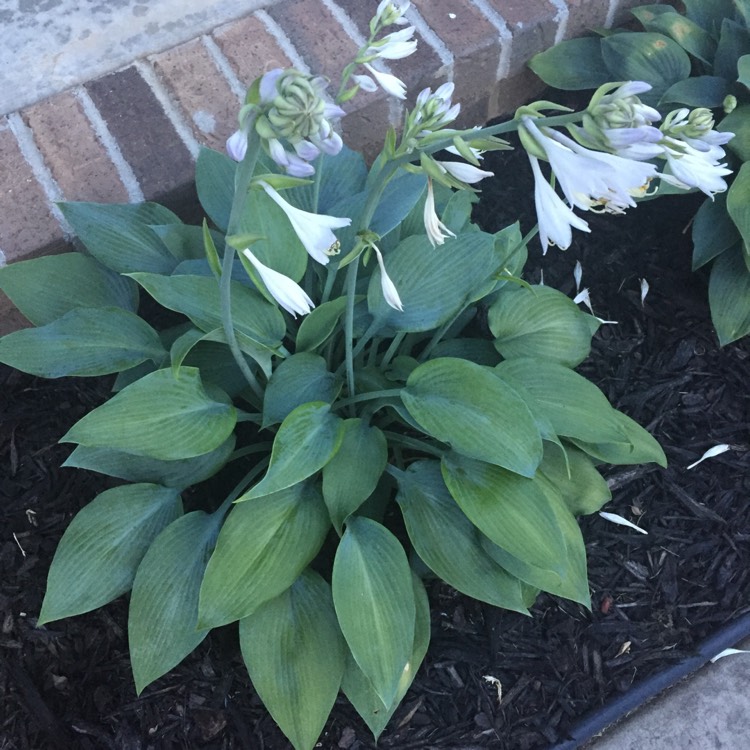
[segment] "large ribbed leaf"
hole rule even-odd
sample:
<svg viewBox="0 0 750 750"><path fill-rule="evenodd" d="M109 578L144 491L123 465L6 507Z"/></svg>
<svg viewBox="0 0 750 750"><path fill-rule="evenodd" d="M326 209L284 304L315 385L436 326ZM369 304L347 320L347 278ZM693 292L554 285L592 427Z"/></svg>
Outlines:
<svg viewBox="0 0 750 750"><path fill-rule="evenodd" d="M464 594L500 607L528 614L523 598L519 580L510 575L487 554L481 544L481 533L469 520L450 494L441 475L440 463L436 461L418 461L410 465L407 471L397 474L399 490L396 499L401 508L409 536L418 555L435 574Z"/></svg>
<svg viewBox="0 0 750 750"><path fill-rule="evenodd" d="M462 454L498 465L525 476L532 476L542 457L542 441L534 420L528 408L512 387L503 382L488 368L460 359L442 358L425 362L412 372L402 393L402 400L411 415L428 434L450 445Z"/></svg>
<svg viewBox="0 0 750 750"><path fill-rule="evenodd" d="M525 478L494 465L453 453L443 457L442 466L443 479L450 493L469 520L496 544L525 562L554 572L562 565L565 548L550 502L534 480Z"/></svg>
<svg viewBox="0 0 750 750"><path fill-rule="evenodd" d="M312 750L325 724L338 693L345 666L347 649L336 618L330 586L316 573L307 569L284 593L260 606L254 613L240 620L240 643L243 657L254 687L273 718L297 750Z"/></svg>
<svg viewBox="0 0 750 750"><path fill-rule="evenodd" d="M68 527L56 551L49 573L47 589L39 619L40 624L90 611L106 604L130 589L139 564L152 542L162 529L183 513L178 491L152 484L133 484L114 488L101 493L78 513Z"/></svg>
<svg viewBox="0 0 750 750"><path fill-rule="evenodd" d="M72 309L60 318L41 327L18 330L0 339L0 361L25 372L47 378L71 376L99 376L127 370L149 360L159 363L167 355L156 331L137 315L118 307Z"/></svg>
<svg viewBox="0 0 750 750"><path fill-rule="evenodd" d="M68 431L61 441L78 443L85 446L110 448L162 460L176 460L194 457L213 451L227 439L232 432L236 421L236 410L231 404L211 398L203 388L198 369L182 367L179 379L175 379L171 370L160 370L149 374L131 384L107 402L86 415Z"/></svg>
<svg viewBox="0 0 750 750"><path fill-rule="evenodd" d="M40 257L30 260L15 262L0 269L0 288L28 320L38 326L45 325L61 317L72 309L116 306L135 313L138 302L138 290L133 281L113 272L92 258L77 252Z"/></svg>
<svg viewBox="0 0 750 750"><path fill-rule="evenodd" d="M136 688L139 694L149 684L165 674L196 648L208 634L208 629L197 629L199 592L209 554L214 544L218 527L218 519L201 511L195 511L175 520L158 535L140 563L133 584L129 611L128 634L130 657Z"/></svg>
<svg viewBox="0 0 750 750"><path fill-rule="evenodd" d="M233 507L220 533L215 550L209 562L200 593L199 627L214 627L238 620L251 614L262 604L284 592L296 579L318 552L330 527L328 515L319 490L311 483L303 483L277 493L248 501Z"/></svg>
<svg viewBox="0 0 750 750"><path fill-rule="evenodd" d="M387 707L395 700L403 673L409 662L413 650L415 627L415 603L410 570L403 547L387 529L371 519L356 516L349 519L346 531L339 545L333 567L332 581L333 597L339 624L354 658L359 667L372 684L374 691Z"/></svg>

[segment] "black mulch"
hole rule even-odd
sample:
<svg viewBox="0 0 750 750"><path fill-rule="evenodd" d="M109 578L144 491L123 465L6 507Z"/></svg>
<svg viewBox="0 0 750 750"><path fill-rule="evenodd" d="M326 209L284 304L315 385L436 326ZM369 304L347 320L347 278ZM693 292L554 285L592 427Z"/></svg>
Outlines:
<svg viewBox="0 0 750 750"><path fill-rule="evenodd" d="M443 585L431 585L433 635L429 654L412 688L378 745L383 748L504 748L515 750L549 747L585 712L687 655L706 636L750 608L750 526L747 385L749 342L719 348L707 312L705 274L690 272L689 217L700 202L695 196L646 203L625 217L591 217L592 234L581 235L566 254L552 249L543 263L546 282L573 294L573 266L579 258L597 316L619 322L602 328L581 371L598 383L613 403L647 427L664 445L671 468L619 467L608 472L615 491L608 509L642 525L648 537L593 516L582 521L588 552L594 612L549 596L541 596L530 619L471 601ZM186 661L136 699L128 664L125 598L92 613L35 629L51 557L68 522L109 480L85 472L58 468L71 448L55 444L72 424L107 395L107 382L88 380L43 381L2 368L0 374L0 746L4 750L52 748L121 749L220 748L284 748L289 747L250 687L231 626L215 633ZM521 212L528 228L531 188L523 156L494 162L499 177L485 188L479 219L488 230L497 230ZM375 747L365 727L343 698L339 700L318 747L351 750ZM688 471L685 467L719 442L733 449ZM538 281L541 257L534 242L531 281ZM651 287L643 305L640 282L644 277Z"/></svg>

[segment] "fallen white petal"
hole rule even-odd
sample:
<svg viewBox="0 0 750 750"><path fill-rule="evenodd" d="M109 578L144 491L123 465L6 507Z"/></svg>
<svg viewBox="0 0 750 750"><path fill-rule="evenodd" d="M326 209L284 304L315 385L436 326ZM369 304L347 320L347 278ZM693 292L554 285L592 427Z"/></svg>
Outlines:
<svg viewBox="0 0 750 750"><path fill-rule="evenodd" d="M730 450L730 446L727 444L719 444L709 449L702 455L700 459L688 466L687 467L688 470L692 469L703 461L707 459L721 454Z"/></svg>
<svg viewBox="0 0 750 750"><path fill-rule="evenodd" d="M645 278L643 278L640 283L641 295L641 303L643 307L645 299L649 291L649 284Z"/></svg>
<svg viewBox="0 0 750 750"><path fill-rule="evenodd" d="M633 529L643 534L648 534L648 532L619 515L607 512L599 512L599 515L606 520L616 524L625 526Z"/></svg>
<svg viewBox="0 0 750 750"><path fill-rule="evenodd" d="M714 663L718 660L726 656L738 654L750 653L750 650L737 649L733 648L728 648L720 652L710 659L710 663Z"/></svg>
<svg viewBox="0 0 750 750"><path fill-rule="evenodd" d="M580 286L582 278L582 267L580 261L576 261L574 269L574 277L576 285L576 292L580 291Z"/></svg>

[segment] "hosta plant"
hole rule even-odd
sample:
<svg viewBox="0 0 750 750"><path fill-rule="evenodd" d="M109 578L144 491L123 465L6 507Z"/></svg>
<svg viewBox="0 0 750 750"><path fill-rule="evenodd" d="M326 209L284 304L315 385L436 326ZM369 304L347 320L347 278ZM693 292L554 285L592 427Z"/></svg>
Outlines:
<svg viewBox="0 0 750 750"><path fill-rule="evenodd" d="M652 137L650 151L641 152L644 158L664 160L669 181L680 189L689 188L703 191L708 196L696 214L692 227L694 270L711 264L708 294L712 317L720 343L726 344L750 333L750 165L750 23L750 0L683 0L684 15L668 4L645 5L631 10L644 31L602 32L601 36L566 41L532 59L531 68L547 83L558 88L572 90L594 88L612 79L637 79L653 86L642 100L657 110L641 118L639 125L649 127L661 117L661 136ZM610 106L598 112L613 119L629 117L621 107ZM730 167L737 172L727 193L724 178ZM717 130L713 130L715 117L721 118ZM623 142L617 145L626 149L630 144ZM717 165L727 171L719 175ZM726 142L729 154L721 148Z"/></svg>
<svg viewBox="0 0 750 750"><path fill-rule="evenodd" d="M85 250L17 263L0 270L0 285L34 326L0 339L0 361L42 377L115 375L112 398L80 419L61 439L75 446L65 464L124 480L93 499L70 523L53 560L38 625L95 609L130 591L128 634L135 686L139 694L193 651L213 628L238 622L242 653L251 681L273 717L297 749L312 748L340 691L378 736L413 681L428 647L431 620L424 580L437 577L469 597L525 614L540 590L589 606L585 548L576 517L596 511L611 497L597 464L664 463L663 451L646 431L610 405L601 391L573 369L587 356L599 322L558 291L522 281L527 242L516 223L492 235L471 222L474 185L491 174L480 167L483 150L506 147L497 134L518 129L536 178L535 197L541 245L569 246L573 229L589 231L582 211L623 212L660 179L656 165L617 154L600 125L591 126L592 109L613 98L644 114L643 84L605 85L584 112L571 112L545 101L524 107L505 125L456 130L452 83L422 91L371 167L343 144L334 126L348 100L378 86L404 98L404 84L378 66L414 50L412 26L382 36L384 27L404 23L404 7L382 0L371 26L371 37L346 70L334 102L324 99L325 80L292 70L271 70L251 85L227 154L204 150L197 160L196 187L207 219L193 227L160 205L63 204L62 210ZM143 296L151 297L147 319L138 315ZM619 135L638 141L624 124Z"/></svg>

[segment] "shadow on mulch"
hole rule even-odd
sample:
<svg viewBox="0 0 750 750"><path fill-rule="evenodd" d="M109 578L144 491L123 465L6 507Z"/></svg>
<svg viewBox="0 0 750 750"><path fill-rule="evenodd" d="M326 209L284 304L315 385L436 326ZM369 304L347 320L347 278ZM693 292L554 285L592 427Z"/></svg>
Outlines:
<svg viewBox="0 0 750 750"><path fill-rule="evenodd" d="M573 266L580 259L596 315L619 323L604 326L595 338L592 356L578 369L597 383L614 404L648 428L663 444L671 468L617 467L607 472L615 495L606 509L638 523L650 533L646 537L593 516L581 520L588 551L593 611L543 594L529 619L472 601L441 584L430 585L433 635L426 663L378 746L382 748L490 748L521 750L546 747L562 737L579 717L643 679L686 657L700 640L750 608L750 526L747 386L749 343L745 341L719 349L709 318L705 274L690 272L689 220L701 200L691 195L646 203L624 217L591 217L592 234L579 236L566 254L553 249L543 261L535 241L527 279L537 283L542 267L546 283L574 295ZM0 368L0 528L0 746L3 750L53 748L115 749L228 748L276 749L289 747L251 688L239 655L233 627L221 628L178 667L136 698L128 662L126 597L99 611L35 629L53 550L74 514L113 481L87 472L58 468L71 449L56 443L70 425L106 397L109 380L41 380ZM490 232L521 216L525 229L530 225L532 187L522 155L502 155L493 159L497 178L485 186L477 219ZM343 698L337 704L318 747L358 750L375 746L366 728ZM730 443L731 451L686 470L709 446ZM640 296L643 277L651 287L643 305Z"/></svg>

